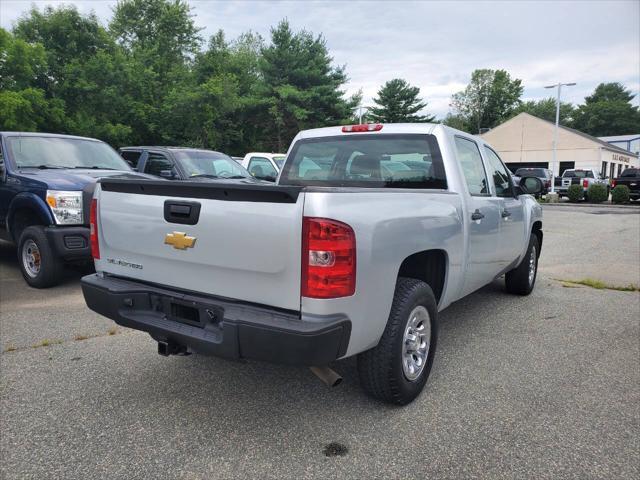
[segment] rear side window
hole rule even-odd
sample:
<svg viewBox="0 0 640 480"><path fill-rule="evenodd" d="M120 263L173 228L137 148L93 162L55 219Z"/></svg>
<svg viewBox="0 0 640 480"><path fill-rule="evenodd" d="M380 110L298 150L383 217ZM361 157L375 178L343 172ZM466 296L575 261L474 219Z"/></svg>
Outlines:
<svg viewBox="0 0 640 480"><path fill-rule="evenodd" d="M478 146L474 141L461 137L456 136L455 139L457 154L470 195L489 195L488 181Z"/></svg>
<svg viewBox="0 0 640 480"><path fill-rule="evenodd" d="M298 141L293 147L280 178L280 184L289 185L330 186L346 186L378 188L447 189L447 183L441 155L436 138L432 135L416 134L403 135L389 134L359 135L314 138Z"/></svg>
<svg viewBox="0 0 640 480"><path fill-rule="evenodd" d="M122 157L132 168L136 168L138 164L138 161L141 155L141 151L123 151L120 153Z"/></svg>

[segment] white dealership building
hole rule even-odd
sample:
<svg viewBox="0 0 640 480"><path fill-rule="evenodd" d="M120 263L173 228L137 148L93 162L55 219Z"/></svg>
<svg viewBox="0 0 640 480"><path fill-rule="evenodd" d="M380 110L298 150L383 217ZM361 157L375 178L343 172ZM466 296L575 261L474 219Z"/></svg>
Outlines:
<svg viewBox="0 0 640 480"><path fill-rule="evenodd" d="M518 168L527 167L552 168L553 154L553 141L555 124L527 113L521 113L482 135L481 136L498 151L503 160L514 173ZM557 159L554 175L559 176L565 169L595 169L606 177L616 177L624 169L630 167L639 167L638 155L600 139L571 128L560 126L558 132Z"/></svg>

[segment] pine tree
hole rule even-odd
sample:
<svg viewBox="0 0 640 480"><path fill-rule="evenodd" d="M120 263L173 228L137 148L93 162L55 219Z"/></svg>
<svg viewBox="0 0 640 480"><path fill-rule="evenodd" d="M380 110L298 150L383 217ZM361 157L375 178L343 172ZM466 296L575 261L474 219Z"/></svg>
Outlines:
<svg viewBox="0 0 640 480"><path fill-rule="evenodd" d="M371 108L367 114L367 118L375 122L386 123L403 123L401 122L414 123L431 122L435 120L435 117L430 115L417 115L427 106L427 102L419 98L420 90L418 87L412 86L404 79L394 79L386 82L382 88L377 93L378 97L373 100L377 106Z"/></svg>

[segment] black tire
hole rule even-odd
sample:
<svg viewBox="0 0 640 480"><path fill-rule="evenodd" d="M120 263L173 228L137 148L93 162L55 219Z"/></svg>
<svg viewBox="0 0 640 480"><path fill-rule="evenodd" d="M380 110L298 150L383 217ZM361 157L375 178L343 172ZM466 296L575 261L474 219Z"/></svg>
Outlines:
<svg viewBox="0 0 640 480"><path fill-rule="evenodd" d="M397 281L392 307L384 332L377 346L358 355L357 362L361 385L369 395L384 402L399 405L406 405L416 398L422 391L432 368L436 348L438 328L436 299L431 289L425 282L416 279L399 277ZM405 330L410 320L410 314L421 305L428 313L430 324L430 340L422 368L415 380L409 380L405 374L403 366Z"/></svg>
<svg viewBox="0 0 640 480"><path fill-rule="evenodd" d="M40 226L31 226L24 229L20 237L18 244L18 260L21 272L26 282L31 286L37 288L45 288L53 286L57 284L62 280L64 265L61 259L57 257L52 249L44 232L44 227ZM29 250L29 241L36 245L39 259L39 269L36 273L35 269L29 267L29 263L25 258L25 249Z"/></svg>
<svg viewBox="0 0 640 480"><path fill-rule="evenodd" d="M537 235L532 233L527 251L520 265L514 269L506 273L505 278L505 282L506 288L509 293L521 295L529 295L533 290L537 276L538 260L540 253L539 241ZM531 255L534 254L534 270L532 280L530 277Z"/></svg>

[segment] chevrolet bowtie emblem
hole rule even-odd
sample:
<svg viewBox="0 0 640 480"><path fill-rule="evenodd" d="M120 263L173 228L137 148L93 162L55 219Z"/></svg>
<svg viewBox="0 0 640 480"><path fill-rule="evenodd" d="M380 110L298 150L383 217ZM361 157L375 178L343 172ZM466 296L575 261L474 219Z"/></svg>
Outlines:
<svg viewBox="0 0 640 480"><path fill-rule="evenodd" d="M174 232L166 234L164 243L172 246L176 249L184 250L187 248L192 248L196 241L195 237L188 236L183 232Z"/></svg>

